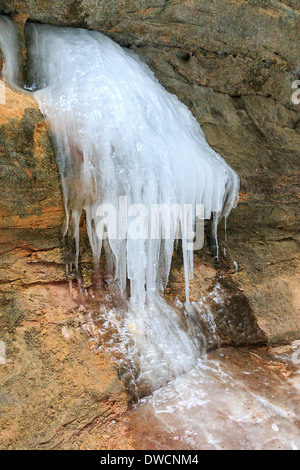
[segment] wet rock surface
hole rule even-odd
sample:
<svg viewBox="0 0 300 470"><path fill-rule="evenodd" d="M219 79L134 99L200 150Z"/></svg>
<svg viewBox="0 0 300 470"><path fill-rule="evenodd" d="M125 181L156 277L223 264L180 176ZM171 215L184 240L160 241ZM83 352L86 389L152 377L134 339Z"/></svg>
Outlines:
<svg viewBox="0 0 300 470"><path fill-rule="evenodd" d="M299 365L293 364L292 358L300 355L293 349L286 347L271 350L261 349L239 349L225 348L209 353L207 359L189 373L176 379L144 400L130 412L130 431L135 448L149 450L298 450L300 446L299 433Z"/></svg>

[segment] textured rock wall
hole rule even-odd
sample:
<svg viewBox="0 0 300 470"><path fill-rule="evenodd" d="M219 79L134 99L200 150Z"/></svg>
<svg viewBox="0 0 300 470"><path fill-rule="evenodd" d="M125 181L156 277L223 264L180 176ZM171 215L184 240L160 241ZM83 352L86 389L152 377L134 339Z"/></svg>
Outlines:
<svg viewBox="0 0 300 470"><path fill-rule="evenodd" d="M86 316L78 290L74 284L71 293L66 278L66 268L61 240L61 227L64 215L58 171L44 121L36 103L31 97L15 92L6 87L6 104L0 106L0 266L0 341L5 343L6 363L0 362L0 449L73 449L88 448L95 449L130 448L130 442L126 434L126 420L122 418L127 408L127 395L107 356L95 353L88 339L93 333Z"/></svg>

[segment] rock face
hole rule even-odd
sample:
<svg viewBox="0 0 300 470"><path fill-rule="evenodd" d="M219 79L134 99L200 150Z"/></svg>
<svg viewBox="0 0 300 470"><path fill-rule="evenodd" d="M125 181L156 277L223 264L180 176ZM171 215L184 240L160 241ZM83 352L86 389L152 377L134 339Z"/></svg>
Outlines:
<svg viewBox="0 0 300 470"><path fill-rule="evenodd" d="M299 338L300 331L299 264L299 198L300 108L292 103L292 82L298 78L300 27L300 9L298 0L212 0L113 0L109 2L98 0L17 1L1 0L0 13L12 16L19 26L21 46L26 57L23 29L27 20L63 26L79 26L103 32L122 45L135 51L146 61L162 84L189 107L199 122L210 145L228 161L241 177L241 195L239 205L227 220L227 243L220 228L221 253L226 249L218 261L214 260L208 246L196 257L196 275L191 288L191 300L198 301L206 295L217 329L216 339L210 339L209 347L259 343L279 344ZM6 343L8 364L0 366L1 383L5 383L0 400L3 416L1 446L8 448L110 447L103 437L110 422L126 408L124 391L106 357L98 357L90 350L87 339L79 326L87 321L79 306L81 302L75 287L71 297L64 267L68 257L61 241L61 225L64 217L59 178L54 157L43 119L33 99L6 89L6 105L0 105L1 183L0 204L1 248L0 269L1 285L0 339ZM169 300L184 299L183 271L179 259L175 257L167 294ZM87 244L84 239L81 250L83 283L87 289L91 285ZM126 423L121 420L116 447L131 446L123 435ZM214 291L220 284L225 298L223 305L214 301ZM67 380L61 377L61 362L66 368ZM104 378L94 383L87 378L99 375ZM8 421L16 423L14 429L5 427Z"/></svg>
<svg viewBox="0 0 300 470"><path fill-rule="evenodd" d="M0 449L31 449L130 448L130 443L125 434L126 424L122 417L127 408L127 397L125 390L108 358L93 351L88 337L92 334L84 311L79 293L75 285L70 294L61 244L61 229L64 213L58 172L43 118L34 100L30 97L14 92L7 87L5 91L6 104L1 106L0 127L1 162L0 241L0 342L5 344L5 362L2 353L0 367ZM85 333L84 328L91 333Z"/></svg>

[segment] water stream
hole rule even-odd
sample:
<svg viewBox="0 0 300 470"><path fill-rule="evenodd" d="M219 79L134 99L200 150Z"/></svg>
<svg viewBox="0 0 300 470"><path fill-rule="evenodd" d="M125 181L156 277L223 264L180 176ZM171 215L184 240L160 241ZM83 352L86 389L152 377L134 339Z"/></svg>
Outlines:
<svg viewBox="0 0 300 470"><path fill-rule="evenodd" d="M190 372L179 377L141 401L130 413L131 425L131 432L134 442L135 448L149 450L300 450L300 367L292 363L293 350L287 347L269 351L265 349L222 349L209 353L207 359L198 363Z"/></svg>

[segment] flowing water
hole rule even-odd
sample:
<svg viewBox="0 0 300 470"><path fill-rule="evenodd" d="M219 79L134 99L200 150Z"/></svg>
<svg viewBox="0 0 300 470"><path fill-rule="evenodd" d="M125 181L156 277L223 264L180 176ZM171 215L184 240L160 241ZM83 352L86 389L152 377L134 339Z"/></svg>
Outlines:
<svg viewBox="0 0 300 470"><path fill-rule="evenodd" d="M143 400L130 412L131 430L135 448L148 450L300 450L300 366L292 364L293 350L282 348L278 351L235 349L220 350L209 353L207 360L202 361L188 373L181 376Z"/></svg>

